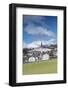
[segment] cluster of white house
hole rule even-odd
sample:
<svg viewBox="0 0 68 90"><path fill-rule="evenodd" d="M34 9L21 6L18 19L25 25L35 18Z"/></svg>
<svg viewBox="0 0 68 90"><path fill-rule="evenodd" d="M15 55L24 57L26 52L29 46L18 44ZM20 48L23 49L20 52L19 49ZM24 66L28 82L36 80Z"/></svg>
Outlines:
<svg viewBox="0 0 68 90"><path fill-rule="evenodd" d="M34 48L28 51L28 54L23 56L25 60L23 61L27 62L31 62L43 60L48 60L52 57L57 57L57 47L52 48L54 49L48 48L47 48L40 46L42 47Z"/></svg>

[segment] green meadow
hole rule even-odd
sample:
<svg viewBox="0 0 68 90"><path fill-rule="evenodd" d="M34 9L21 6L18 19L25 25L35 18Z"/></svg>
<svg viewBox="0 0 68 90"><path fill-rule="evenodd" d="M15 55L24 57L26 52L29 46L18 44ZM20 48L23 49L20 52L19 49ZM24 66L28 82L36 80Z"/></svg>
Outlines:
<svg viewBox="0 0 68 90"><path fill-rule="evenodd" d="M49 59L51 60L40 61L29 63L27 63L23 64L23 70L22 68L23 72L23 75L27 75L36 74L46 74L57 73L57 59Z"/></svg>

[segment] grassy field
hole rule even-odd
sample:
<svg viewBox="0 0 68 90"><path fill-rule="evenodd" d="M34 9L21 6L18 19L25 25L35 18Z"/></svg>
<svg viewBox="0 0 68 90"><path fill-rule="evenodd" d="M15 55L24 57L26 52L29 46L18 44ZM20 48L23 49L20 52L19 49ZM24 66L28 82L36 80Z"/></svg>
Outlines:
<svg viewBox="0 0 68 90"><path fill-rule="evenodd" d="M25 75L38 74L46 74L57 73L57 59L50 59L52 60L43 61L35 62L24 64L23 65L23 74Z"/></svg>

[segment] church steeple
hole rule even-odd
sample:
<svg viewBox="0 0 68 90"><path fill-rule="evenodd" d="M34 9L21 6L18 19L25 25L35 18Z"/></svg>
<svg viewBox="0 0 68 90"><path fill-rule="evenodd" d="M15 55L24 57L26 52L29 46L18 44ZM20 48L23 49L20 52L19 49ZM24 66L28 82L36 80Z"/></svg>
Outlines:
<svg viewBox="0 0 68 90"><path fill-rule="evenodd" d="M41 48L43 46L41 41Z"/></svg>

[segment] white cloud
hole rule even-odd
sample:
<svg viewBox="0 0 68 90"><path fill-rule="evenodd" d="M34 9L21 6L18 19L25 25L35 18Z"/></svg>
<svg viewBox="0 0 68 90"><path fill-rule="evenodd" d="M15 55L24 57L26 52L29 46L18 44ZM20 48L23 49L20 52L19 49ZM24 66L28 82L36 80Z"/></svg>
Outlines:
<svg viewBox="0 0 68 90"><path fill-rule="evenodd" d="M28 43L28 48L35 48L39 46L35 43L37 42L35 41L33 42L29 44Z"/></svg>
<svg viewBox="0 0 68 90"><path fill-rule="evenodd" d="M55 44L56 44L56 40L55 39L51 39L47 41L45 41L46 45Z"/></svg>
<svg viewBox="0 0 68 90"><path fill-rule="evenodd" d="M27 25L27 27L25 27L25 31L29 34L34 35L45 35L53 37L55 36L55 33L49 30L48 29L41 26L34 26L32 23L31 25Z"/></svg>
<svg viewBox="0 0 68 90"><path fill-rule="evenodd" d="M41 44L41 42L42 42L43 46L44 45L56 44L55 41L55 39L51 39L47 41L42 40L42 41L39 41L34 41L28 44L24 43L24 47L31 48L35 48L40 46Z"/></svg>
<svg viewBox="0 0 68 90"><path fill-rule="evenodd" d="M27 48L28 46L24 41L23 46L23 48Z"/></svg>
<svg viewBox="0 0 68 90"><path fill-rule="evenodd" d="M24 18L24 23L30 24L34 23L38 23L42 25L45 23L45 19L47 19L41 16L35 16L31 15L33 16L29 15L25 15Z"/></svg>

